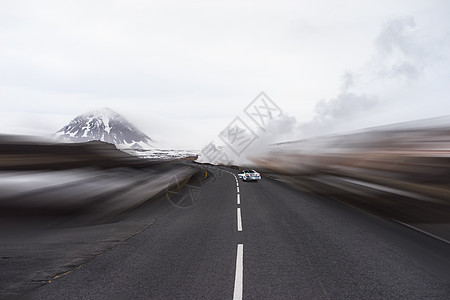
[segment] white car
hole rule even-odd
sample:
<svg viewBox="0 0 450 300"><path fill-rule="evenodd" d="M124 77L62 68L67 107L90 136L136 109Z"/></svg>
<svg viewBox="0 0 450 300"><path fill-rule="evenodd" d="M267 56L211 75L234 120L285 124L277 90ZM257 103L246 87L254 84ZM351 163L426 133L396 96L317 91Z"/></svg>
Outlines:
<svg viewBox="0 0 450 300"><path fill-rule="evenodd" d="M238 174L238 178L242 179L244 181L256 181L261 180L261 174L254 170L243 170L242 172Z"/></svg>

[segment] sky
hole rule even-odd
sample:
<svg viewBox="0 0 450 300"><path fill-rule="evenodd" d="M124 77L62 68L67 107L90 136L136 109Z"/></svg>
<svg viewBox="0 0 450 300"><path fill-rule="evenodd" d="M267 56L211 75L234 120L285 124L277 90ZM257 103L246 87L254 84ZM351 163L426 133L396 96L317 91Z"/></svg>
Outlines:
<svg viewBox="0 0 450 300"><path fill-rule="evenodd" d="M283 112L271 126L268 141L275 142L325 134L356 130L367 127L450 114L450 2L437 0L317 1L173 1L79 1L44 1L0 0L0 133L36 135L49 135L60 129L77 115L98 108L107 107L121 114L164 147L200 149L211 141L220 142L220 134L237 116L249 123L243 110L263 91Z"/></svg>

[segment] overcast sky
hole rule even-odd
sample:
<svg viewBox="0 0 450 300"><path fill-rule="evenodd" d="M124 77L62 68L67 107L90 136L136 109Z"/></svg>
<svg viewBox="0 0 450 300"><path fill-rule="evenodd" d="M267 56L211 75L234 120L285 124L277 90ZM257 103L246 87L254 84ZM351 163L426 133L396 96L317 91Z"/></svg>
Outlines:
<svg viewBox="0 0 450 300"><path fill-rule="evenodd" d="M199 149L217 136L262 90L284 111L283 139L358 129L364 127L435 116L450 114L450 2L433 0L319 1L110 1L42 1L0 0L0 132L43 135L57 131L77 115L96 108L108 107L120 113L151 137L161 141L164 145Z"/></svg>

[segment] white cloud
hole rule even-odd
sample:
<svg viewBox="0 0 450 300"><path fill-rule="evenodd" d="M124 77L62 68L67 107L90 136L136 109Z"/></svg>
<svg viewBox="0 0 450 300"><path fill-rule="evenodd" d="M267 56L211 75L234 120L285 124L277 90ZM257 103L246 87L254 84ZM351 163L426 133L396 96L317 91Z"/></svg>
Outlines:
<svg viewBox="0 0 450 300"><path fill-rule="evenodd" d="M41 134L54 125L54 132L61 126L60 121L93 108L108 106L135 119L145 132L159 136L173 144L192 143L199 147L213 138L263 89L282 109L304 124L320 115L316 108L318 104L334 118L341 113L336 105L354 103L356 97L378 100L376 107L391 106L410 91L416 89L415 95L439 96L449 91L441 79L448 75L448 46L449 22L447 17L448 5L446 1L313 1L217 1L40 1L4 0L0 5L0 127L2 132L25 132ZM349 70L354 79L353 85L344 92L340 76ZM41 123L30 126L24 114L47 117ZM435 102L436 110L443 112L448 108L442 100ZM382 33L374 43L381 27ZM190 132L196 138L187 138Z"/></svg>

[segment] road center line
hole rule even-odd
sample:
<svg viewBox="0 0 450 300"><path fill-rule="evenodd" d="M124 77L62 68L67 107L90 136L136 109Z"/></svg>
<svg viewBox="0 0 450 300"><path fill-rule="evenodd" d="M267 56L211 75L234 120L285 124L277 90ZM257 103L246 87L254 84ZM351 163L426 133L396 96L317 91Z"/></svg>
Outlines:
<svg viewBox="0 0 450 300"><path fill-rule="evenodd" d="M233 300L240 300L242 299L243 289L243 244L238 244L237 250L236 267L235 279Z"/></svg>
<svg viewBox="0 0 450 300"><path fill-rule="evenodd" d="M237 204L240 205L240 194L237 194Z"/></svg>
<svg viewBox="0 0 450 300"><path fill-rule="evenodd" d="M237 187L237 193L239 193L240 192L239 187L238 185Z"/></svg>
<svg viewBox="0 0 450 300"><path fill-rule="evenodd" d="M239 208L237 208L237 227L239 232L242 231L242 224L241 213L241 209Z"/></svg>

